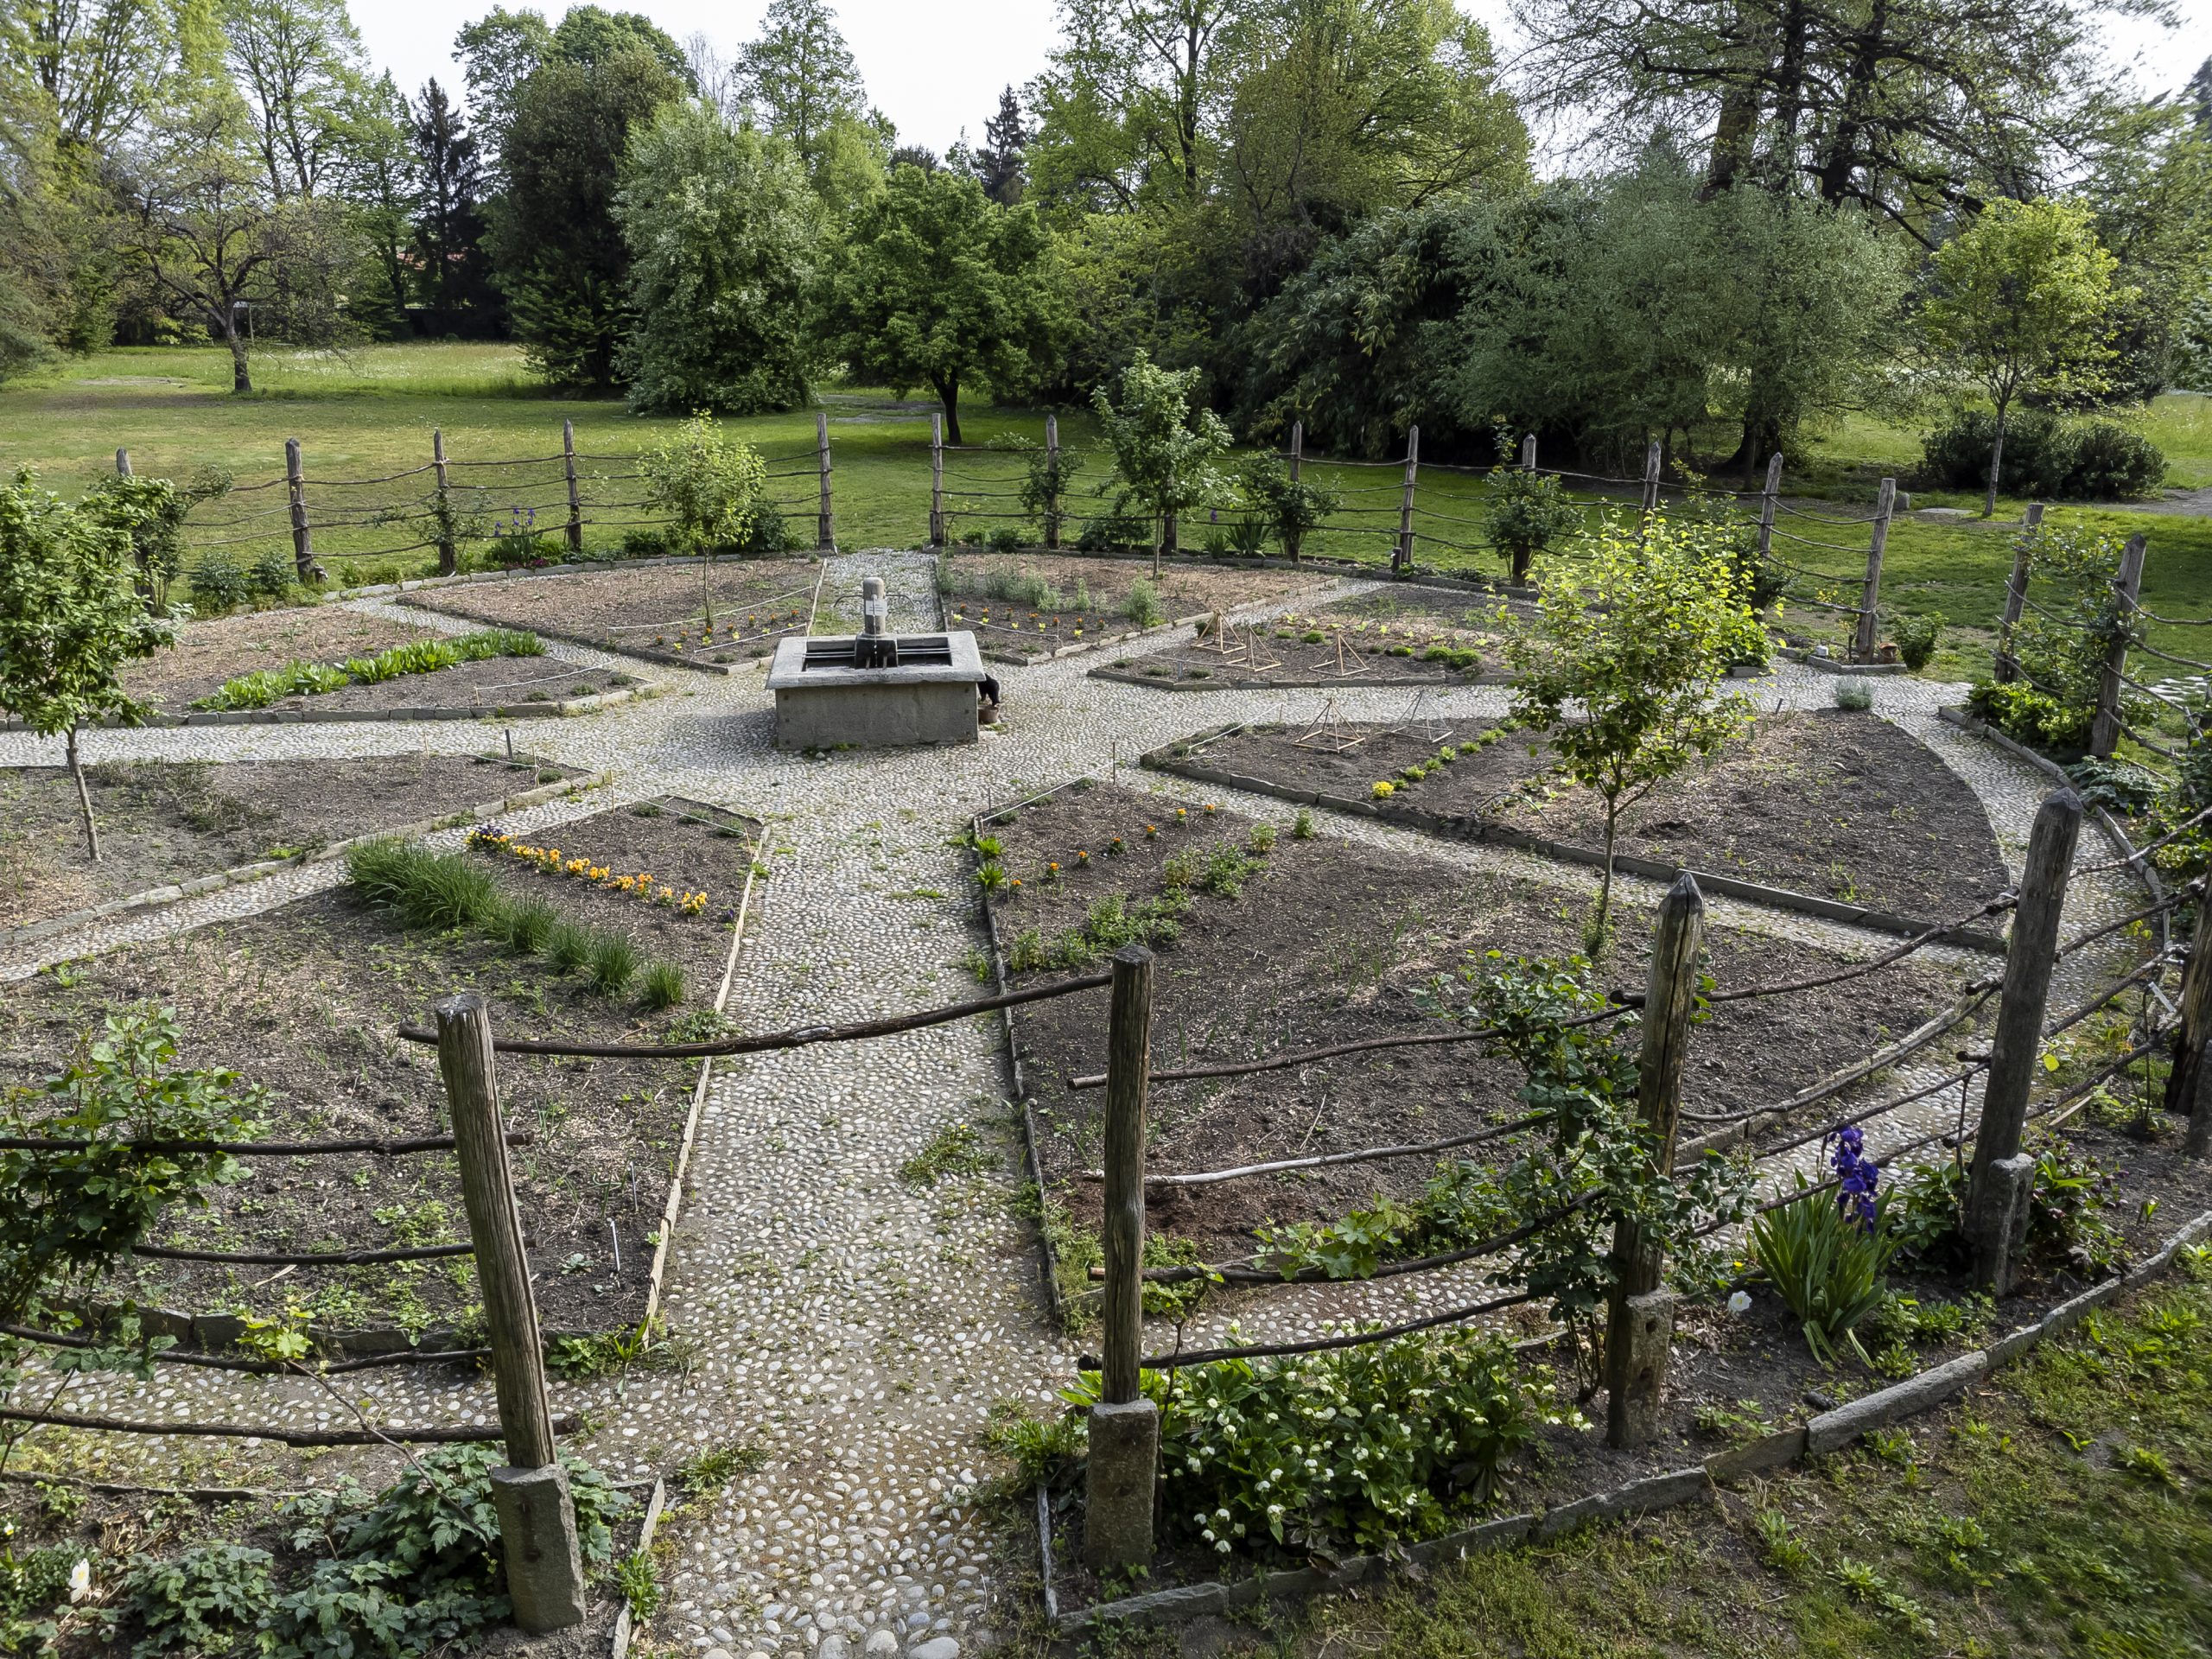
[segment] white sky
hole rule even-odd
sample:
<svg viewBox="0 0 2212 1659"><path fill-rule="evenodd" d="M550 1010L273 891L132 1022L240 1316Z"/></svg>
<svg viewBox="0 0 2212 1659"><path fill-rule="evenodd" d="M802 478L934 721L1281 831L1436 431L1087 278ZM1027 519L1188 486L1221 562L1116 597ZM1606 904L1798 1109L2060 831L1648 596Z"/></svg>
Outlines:
<svg viewBox="0 0 2212 1659"><path fill-rule="evenodd" d="M1053 0L950 0L950 3L918 3L917 0L840 0L840 22L875 103L896 123L902 138L942 150L964 130L977 139L1003 85L1020 86L1038 71L1055 37ZM491 8L486 0L355 0L354 15L374 64L392 70L402 89L411 96L434 74L458 96L464 84L450 48L460 23ZM2109 46L2114 56L2135 63L2138 79L2147 92L2175 91L2212 51L2212 0L2176 0L2183 24L2172 31L2131 20L2113 25ZM767 0L600 0L611 10L643 11L679 41L704 31L727 57L755 33ZM1511 45L1505 0L1461 0L1463 8L1490 24L1504 50ZM568 8L563 0L538 0L541 10L556 21Z"/></svg>

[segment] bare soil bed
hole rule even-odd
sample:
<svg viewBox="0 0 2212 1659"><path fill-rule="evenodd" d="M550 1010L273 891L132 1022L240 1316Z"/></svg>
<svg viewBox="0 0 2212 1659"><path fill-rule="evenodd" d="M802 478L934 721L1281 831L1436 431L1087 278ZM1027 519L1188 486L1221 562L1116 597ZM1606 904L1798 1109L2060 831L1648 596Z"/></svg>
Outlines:
<svg viewBox="0 0 2212 1659"><path fill-rule="evenodd" d="M1192 888L1178 938L1162 947L1155 981L1154 1058L1163 1066L1250 1058L1267 1052L1442 1028L1416 1001L1435 976L1495 970L1484 955L1565 957L1575 952L1586 899L1363 844L1283 836L1233 897ZM1155 1084L1150 1160L1159 1171L1195 1170L1449 1136L1512 1115L1522 1078L1467 1044L1380 1051L1226 1082ZM1193 809L1179 824L1160 798L1102 785L1065 791L986 830L1003 842L1002 868L1022 885L1003 888L992 906L1001 945L1019 959L1027 931L1048 946L1111 894L1135 902L1161 893L1171 856L1250 844L1251 820ZM1785 1096L1921 1022L1956 994L1951 969L1910 962L1875 976L1783 999L1721 1004L1693 1039L1687 1105L1696 1111L1740 1110ZM1080 1228L1096 1225L1099 1190L1076 1177L1097 1164L1101 1090L1071 1091L1066 1079L1103 1065L1105 992L1100 990L1017 1009L1016 1043L1034 1107L1045 1183ZM1402 1199L1418 1193L1433 1170L1415 1159L1160 1192L1151 1224L1220 1260L1246 1254L1260 1223L1333 1220L1380 1191ZM1797 977L1840 959L1815 948L1717 925L1709 931L1709 970L1723 987ZM1607 970L1608 983L1641 988L1649 926L1641 906L1628 907ZM1054 970L1015 973L1017 985Z"/></svg>
<svg viewBox="0 0 2212 1659"><path fill-rule="evenodd" d="M1107 644L1145 626L1129 610L1140 582L1150 588L1162 620L1194 618L1303 592L1335 579L1318 573L1165 561L1156 582L1144 560L1038 552L1003 554L957 550L944 556L939 573L948 626L974 630L981 649L1001 660L1031 660Z"/></svg>
<svg viewBox="0 0 2212 1659"><path fill-rule="evenodd" d="M1496 677L1503 671L1493 601L1457 590L1394 585L1306 610L1289 609L1262 623L1233 631L1226 640L1214 639L1209 624L1199 625L1191 639L1139 658L1117 659L1100 674L1138 683L1224 689L1256 685L1312 686L1395 684L1435 686Z"/></svg>
<svg viewBox="0 0 2212 1659"><path fill-rule="evenodd" d="M648 1014L632 988L614 996L474 934L407 931L342 887L270 911L42 972L0 1001L0 1084L29 1083L57 1071L111 1008L142 1002L175 1010L181 1066L231 1069L272 1093L265 1126L272 1139L417 1135L446 1127L435 1050L394 1038L398 1024L427 1024L434 1000L470 988L489 995L496 1033L634 1042L663 1039L678 1020L711 1008L730 948L730 926L752 854L753 826L718 810L670 800L610 810L548 832L562 851L709 896L702 912L690 916L490 852L471 851L510 893L542 897L568 918L632 937L643 959L668 958L683 968L684 998L675 1009ZM499 1090L509 1124L537 1136L512 1158L543 1325L554 1332L622 1329L642 1318L653 1246L697 1063L500 1057ZM265 1159L243 1184L210 1190L207 1210L169 1217L151 1243L225 1250L378 1249L461 1241L465 1222L450 1155L391 1159L341 1156ZM434 1330L461 1323L478 1299L467 1257L426 1262L290 1271L148 1259L91 1293L199 1315L299 1308L322 1328Z"/></svg>
<svg viewBox="0 0 2212 1659"><path fill-rule="evenodd" d="M166 715L190 715L194 703L235 677L299 660L330 666L416 640L445 637L442 630L402 624L333 606L251 613L184 626L174 647L125 670L124 687ZM538 657L497 657L369 684L351 683L329 693L281 698L267 706L270 711L362 714L410 709L472 709L492 714L504 709L569 701L636 684L634 677Z"/></svg>
<svg viewBox="0 0 2212 1659"><path fill-rule="evenodd" d="M435 819L442 814L582 774L577 769L524 759L511 764L502 757L406 754L341 760L293 760L224 763L141 761L93 764L85 768L102 840L102 860L93 864L87 855L76 790L66 767L29 767L0 770L0 928L19 925L256 861L295 857L371 832Z"/></svg>
<svg viewBox="0 0 2212 1659"><path fill-rule="evenodd" d="M1811 710L1760 716L1745 740L1732 745L1713 762L1657 789L1624 816L1620 851L1931 922L1962 915L2005 887L2007 873L1985 810L1969 786L1924 745L1894 724L1863 712ZM1298 727L1251 728L1208 741L1185 756L1162 755L1166 770L1191 767L1264 780L1287 791L1369 803L1382 812L1444 818L1453 832L1477 835L1486 822L1588 849L1603 848L1603 811L1590 792L1543 785L1548 756L1514 732L1408 781L1405 769L1481 736L1494 722L1465 721L1446 727L1345 725L1311 734ZM1388 800L1375 800L1376 782L1394 784Z"/></svg>
<svg viewBox="0 0 2212 1659"><path fill-rule="evenodd" d="M812 561L728 559L705 564L663 564L543 575L429 589L407 594L402 602L493 625L512 627L654 661L698 669L728 671L772 652L781 637L805 631L818 569Z"/></svg>

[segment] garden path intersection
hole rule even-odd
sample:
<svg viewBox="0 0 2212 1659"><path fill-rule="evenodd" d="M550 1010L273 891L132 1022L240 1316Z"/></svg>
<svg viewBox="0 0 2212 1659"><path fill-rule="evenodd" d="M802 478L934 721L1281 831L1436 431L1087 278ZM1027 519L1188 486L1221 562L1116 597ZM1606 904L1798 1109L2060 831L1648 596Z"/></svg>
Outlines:
<svg viewBox="0 0 2212 1659"><path fill-rule="evenodd" d="M949 1123L998 1116L1005 1088L1002 1031L995 1015L885 1038L715 1063L671 1259L664 1314L691 1357L687 1369L554 1385L556 1410L589 1412L596 1427L574 1447L620 1480L643 1479L731 1441L757 1446L762 1460L682 1521L658 1637L695 1653L946 1656L982 1644L1012 1617L994 1567L1003 1547L965 1493L984 1474L982 1433L995 1402L1052 1402L1074 1374L1075 1346L1047 1326L1028 1230L1007 1212L1011 1178L986 1175L912 1192L898 1171ZM767 869L736 967L728 1012L748 1032L918 1009L975 994L964 959L982 938L965 854L949 841L974 812L1121 762L1219 721L1309 719L1324 695L1312 690L1168 693L1089 677L1083 656L1007 673L1005 721L971 749L787 754L772 747L772 714L757 674L728 679L666 671L670 696L517 733L531 753L613 774L607 787L510 816L509 828L536 830L628 800L676 792L760 817ZM207 760L480 751L481 726L435 722L97 731L85 740L88 759ZM320 1386L173 1368L145 1386L110 1377L67 1383L55 1407L148 1420L238 1418L300 1427L352 1427L348 1405ZM1927 744L1980 796L2016 877L2044 777L1935 717L1963 688L1904 678L1872 680L1877 711ZM0 963L0 982L118 944L276 906L338 882L341 868L323 863L39 942ZM1344 1316L1402 1319L1472 1300L1476 1268L1283 1293L1237 1313L1246 1339L1307 1337ZM385 1426L492 1421L489 1384L445 1367L346 1377L344 1395ZM1319 813L1325 832L1546 884L1568 898L1591 891L1589 874L1491 846L1437 842L1365 818ZM843 555L830 562L825 594L887 577L894 630L940 626L928 556ZM1840 924L1714 898L1715 921L1869 956L1886 941ZM2068 933L2126 915L2143 901L2126 878L2085 874L2068 895ZM1124 785L1287 823L1284 803L1124 770ZM1834 680L1787 664L1753 688L1761 709L1827 706ZM1870 1128L1869 1151L1952 1124L1960 1109L1953 1090ZM2111 959L2090 949L2062 963L2052 1006L2066 1007L2101 981ZM1333 693L1347 720L1397 717L1409 694L1380 688ZM1433 700L1448 715L1496 715L1508 690L1468 686ZM117 1465L175 1471L178 1447L157 1440L118 1447ZM60 745L3 734L0 764L56 764ZM1939 1046L1881 1085L1910 1088L1948 1069ZM1204 1313L1183 1335L1192 1347L1226 1335ZM549 643L556 658L606 664L602 653ZM2087 835L2078 863L2107 863L2112 849ZM1624 902L1649 906L1659 889L1628 880ZM469 624L410 608L404 620L461 630ZM1931 953L1986 969L1987 956Z"/></svg>

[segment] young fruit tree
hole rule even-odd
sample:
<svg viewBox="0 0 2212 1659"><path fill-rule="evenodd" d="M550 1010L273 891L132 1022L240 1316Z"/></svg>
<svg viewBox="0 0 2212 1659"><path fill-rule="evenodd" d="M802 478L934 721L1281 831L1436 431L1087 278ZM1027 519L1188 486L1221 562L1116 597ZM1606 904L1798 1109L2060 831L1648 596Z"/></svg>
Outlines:
<svg viewBox="0 0 2212 1659"><path fill-rule="evenodd" d="M1511 714L1528 731L1549 741L1554 774L1597 795L1604 810L1604 858L1600 892L1585 938L1589 954L1600 955L1608 936L1616 842L1623 814L1656 786L1715 753L1749 725L1751 706L1744 695L1718 691L1732 663L1758 656L1764 645L1739 566L1729 557L1730 544L1709 526L1680 524L1654 514L1637 527L1615 519L1588 538L1589 560L1577 569L1578 582L1547 584L1533 619L1500 607L1504 655L1516 680Z"/></svg>
<svg viewBox="0 0 2212 1659"><path fill-rule="evenodd" d="M118 676L124 663L150 656L172 638L169 620L149 613L136 590L130 538L37 487L26 468L0 492L0 710L18 717L41 736L65 735L67 763L77 787L90 858L101 857L98 828L80 760L79 740L82 726L110 717L130 725L141 721L149 710L124 690Z"/></svg>
<svg viewBox="0 0 2212 1659"><path fill-rule="evenodd" d="M1558 477L1502 464L1491 470L1483 516L1484 531L1508 563L1508 580L1516 586L1526 585L1531 560L1581 524L1583 511L1565 497ZM1501 454L1510 447L1501 428Z"/></svg>
<svg viewBox="0 0 2212 1659"><path fill-rule="evenodd" d="M1994 422L1983 517L1994 514L2008 417L2020 396L2031 391L2091 392L2103 387L2113 353L2107 338L2115 306L2128 295L2114 286L2115 257L2100 245L2089 213L2075 204L2042 200L2023 202L2001 198L1990 202L1974 222L1936 251L1932 261L1936 285L1923 312L1923 327L1932 346L1954 359L1960 372L1990 399Z"/></svg>
<svg viewBox="0 0 2212 1659"><path fill-rule="evenodd" d="M1215 463L1232 443L1229 428L1211 410L1190 408L1190 394L1201 372L1198 369L1173 371L1156 365L1141 348L1121 374L1118 400L1100 387L1093 398L1103 439L1114 459L1118 508L1140 507L1152 520L1153 575L1159 576L1163 524L1168 517L1185 512L1224 490L1226 482Z"/></svg>
<svg viewBox="0 0 2212 1659"><path fill-rule="evenodd" d="M700 569L705 626L709 633L715 628L710 569L716 552L742 543L765 507L765 462L754 447L726 435L712 416L702 411L683 424L674 435L640 456L645 503L670 520L669 540L678 551L704 556Z"/></svg>

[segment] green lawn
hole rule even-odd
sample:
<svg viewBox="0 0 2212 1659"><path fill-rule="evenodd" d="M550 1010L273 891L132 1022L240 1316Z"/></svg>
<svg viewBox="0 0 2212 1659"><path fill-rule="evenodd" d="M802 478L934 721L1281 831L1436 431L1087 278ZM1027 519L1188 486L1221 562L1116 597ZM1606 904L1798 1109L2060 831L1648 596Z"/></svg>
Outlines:
<svg viewBox="0 0 2212 1659"><path fill-rule="evenodd" d="M343 579L373 580L433 569L428 550L375 556L422 532L377 521L379 509L419 507L428 475L355 486L428 463L433 428L442 429L456 483L482 485L485 515L513 503L539 507L541 528L561 520L563 490L557 464L482 467L479 463L556 455L562 419L573 419L586 462L586 495L598 503L635 500L625 458L653 442L673 423L630 416L618 402L556 398L533 386L514 347L481 343L372 346L340 355L270 349L255 359L256 395L231 395L227 355L214 349L118 349L69 359L0 389L0 465L35 467L52 486L72 494L112 466L115 448L127 447L139 472L182 477L206 465L230 471L242 489L211 511L200 540L224 539L240 559L288 545L282 488L243 489L281 477L285 438L301 439L312 515L346 525L316 533L317 554ZM926 537L929 487L927 404L834 385L828 387L839 544L912 546ZM1999 615L2020 503L2005 501L1992 523L1899 519L1890 541L1883 600L1897 611L1942 611L1955 625L1986 629ZM2212 615L2212 522L2183 516L2058 507L2048 522L2121 536L2140 530L2150 537L2144 600L2154 611ZM1914 433L1854 417L1821 438L1806 487L1821 492L1816 511L1866 514L1880 471L1906 471L1919 450ZM1443 543L1478 542L1482 478L1428 467L1418 486L1422 562L1447 570L1495 571L1493 555ZM1336 467L1315 462L1311 472L1344 486L1347 530L1318 535L1312 550L1381 563L1388 557L1400 490L1395 467ZM2163 398L2142 418L2171 454L2175 483L2212 480L2212 399L2181 394ZM1783 554L1825 574L1815 592L1855 604L1866 531L1784 517L1783 528L1838 544L1835 549L1778 542ZM1042 442L1041 414L975 404L963 410L969 442ZM772 458L812 450L814 414L805 411L728 423ZM1014 456L954 454L947 458L949 486L979 493L1012 490L1023 468ZM774 486L804 539L811 540L814 484L802 459ZM642 509L618 505L594 511L594 542L611 544ZM1967 672L1980 663L1986 642L1968 634L1938 660L1939 671ZM1079 447L1096 439L1089 416L1073 413L1061 422L1065 441ZM964 503L976 516L1016 506L1004 493L974 493ZM2190 636L2154 629L2153 642L2198 654ZM1183 525L1184 546L1203 545L1209 524ZM955 531L1008 521L956 517ZM1800 606L1795 623L1820 626L1823 614Z"/></svg>
<svg viewBox="0 0 2212 1659"><path fill-rule="evenodd" d="M2110 1659L2170 1659L2212 1650L2212 1268L2202 1251L2184 1262L2179 1281L2150 1289L1980 1388L1951 1409L1880 1434L1855 1450L1722 1494L1719 1502L1484 1555L1438 1571L1432 1580L1282 1612L1230 1637L1229 1649L1290 1659L1757 1659L1794 1655L1833 1659L2082 1655ZM1094 1644L1101 1654L1170 1653L1173 1637L1130 1633Z"/></svg>

